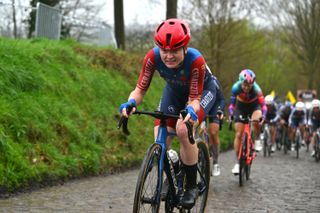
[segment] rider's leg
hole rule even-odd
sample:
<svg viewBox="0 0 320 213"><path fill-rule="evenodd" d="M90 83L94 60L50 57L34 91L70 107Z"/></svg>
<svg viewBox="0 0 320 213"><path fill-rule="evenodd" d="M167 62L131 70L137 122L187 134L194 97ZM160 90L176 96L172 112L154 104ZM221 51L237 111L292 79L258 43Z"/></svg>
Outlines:
<svg viewBox="0 0 320 213"><path fill-rule="evenodd" d="M182 203L184 207L189 208L193 206L198 195L197 184L196 186L197 171L198 151L197 144L192 144L189 142L187 128L186 126L180 118L177 123L176 131L180 142L180 152L181 158L186 176L186 190L182 199Z"/></svg>
<svg viewBox="0 0 320 213"><path fill-rule="evenodd" d="M254 128L255 136L254 135L253 140L254 142L255 138L259 136L261 132L261 127L260 123L256 122L254 122L254 126L253 124ZM262 113L261 110L255 110L252 114L251 119L254 120L258 120L262 117Z"/></svg>
<svg viewBox="0 0 320 213"><path fill-rule="evenodd" d="M311 142L313 149L312 153L311 154L312 158L315 154L315 143L316 131L313 131L312 134Z"/></svg>
<svg viewBox="0 0 320 213"><path fill-rule="evenodd" d="M218 164L219 146L220 142L219 137L219 124L215 123L210 123L209 126L209 142L211 146L212 151L213 165L213 175L216 176L220 175L220 169Z"/></svg>
<svg viewBox="0 0 320 213"><path fill-rule="evenodd" d="M277 125L273 124L269 127L271 127L270 130L271 135L271 139L272 145L271 150L273 153L276 149L276 126Z"/></svg>
<svg viewBox="0 0 320 213"><path fill-rule="evenodd" d="M237 174L239 173L239 166L238 157L239 149L241 141L241 139L244 129L244 124L240 122L236 122L235 125L235 129L236 133L235 135L234 142L235 160L236 162L232 170L232 173Z"/></svg>

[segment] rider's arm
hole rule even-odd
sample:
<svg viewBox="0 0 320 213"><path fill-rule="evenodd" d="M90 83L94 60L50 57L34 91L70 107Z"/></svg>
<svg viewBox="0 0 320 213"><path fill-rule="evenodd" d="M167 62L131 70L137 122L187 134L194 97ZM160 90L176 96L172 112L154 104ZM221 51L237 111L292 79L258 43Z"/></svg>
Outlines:
<svg viewBox="0 0 320 213"><path fill-rule="evenodd" d="M232 87L231 92L230 103L228 108L229 112L229 115L233 115L236 101L236 98L239 93L241 89L241 85L240 81L236 82Z"/></svg>
<svg viewBox="0 0 320 213"><path fill-rule="evenodd" d="M262 113L262 114L265 118L267 111L267 107L265 103L264 97L261 89L259 85L255 82L253 86L254 86L254 90L256 93L258 100L259 103L261 107Z"/></svg>
<svg viewBox="0 0 320 213"><path fill-rule="evenodd" d="M136 87L130 94L127 102L120 105L120 112L123 116L128 117L129 115L127 110L126 110L129 106L134 107L131 109L133 109L130 113L130 114L134 112L135 111L135 107L141 103L146 92L151 82L152 78L154 72L156 67L155 62L155 58L153 49L151 49L147 54L144 59L142 68Z"/></svg>
<svg viewBox="0 0 320 213"><path fill-rule="evenodd" d="M133 98L134 99L135 99L137 105L138 105L142 102L143 98L146 93L151 82L154 72L156 68L154 52L152 48L146 55L144 59L143 64L138 81L135 89L130 93L129 100Z"/></svg>
<svg viewBox="0 0 320 213"><path fill-rule="evenodd" d="M288 118L289 125L291 125L293 117L295 112L295 108L293 109L292 110L290 114L289 119Z"/></svg>
<svg viewBox="0 0 320 213"><path fill-rule="evenodd" d="M191 68L191 74L190 72L191 78L190 76L189 99L188 106L194 107L193 108L196 113L200 110L200 101L203 90L204 81L205 73L206 65L205 67L205 62L204 57L200 56L192 63Z"/></svg>

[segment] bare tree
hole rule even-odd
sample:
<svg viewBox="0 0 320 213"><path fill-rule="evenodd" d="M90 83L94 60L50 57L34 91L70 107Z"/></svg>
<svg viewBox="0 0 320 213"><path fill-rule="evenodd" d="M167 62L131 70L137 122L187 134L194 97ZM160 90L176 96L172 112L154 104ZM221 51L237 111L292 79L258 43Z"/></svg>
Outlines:
<svg viewBox="0 0 320 213"><path fill-rule="evenodd" d="M117 43L118 48L123 49L125 49L125 33L123 7L123 0L114 0L114 15L115 31L115 35Z"/></svg>
<svg viewBox="0 0 320 213"><path fill-rule="evenodd" d="M252 33L247 32L250 25L249 19L252 12L258 5L258 1L250 0L245 0L241 1L235 0L193 0L188 4L183 6L182 11L184 11L184 18L189 19L193 26L193 31L198 33L193 33L193 37L197 37L198 42L197 45L205 55L207 63L213 70L216 76L221 80L223 85L225 86L235 79L230 79L230 76L237 78L237 73L241 70L239 69L254 67L256 45L253 45L254 41L259 39L259 37L255 37ZM191 18L196 21L192 22Z"/></svg>
<svg viewBox="0 0 320 213"><path fill-rule="evenodd" d="M166 3L166 19L173 18L177 18L177 8L178 0L167 0Z"/></svg>
<svg viewBox="0 0 320 213"><path fill-rule="evenodd" d="M284 0L282 1L276 1L276 9L281 12L277 17L278 23L280 23L286 35L286 41L290 46L292 51L298 60L301 62L300 73L307 78L307 85L308 89L313 89L317 86L320 89L319 83L320 77L320 0Z"/></svg>
<svg viewBox="0 0 320 213"><path fill-rule="evenodd" d="M13 29L13 34L14 38L17 38L17 28L16 13L15 0L12 0L12 13Z"/></svg>

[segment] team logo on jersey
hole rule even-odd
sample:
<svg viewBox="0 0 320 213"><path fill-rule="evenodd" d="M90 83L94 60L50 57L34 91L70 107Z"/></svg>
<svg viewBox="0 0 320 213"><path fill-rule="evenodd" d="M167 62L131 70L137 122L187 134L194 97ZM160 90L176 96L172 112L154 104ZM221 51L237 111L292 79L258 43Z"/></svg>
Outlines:
<svg viewBox="0 0 320 213"><path fill-rule="evenodd" d="M168 105L168 111L171 113L175 113L176 109L175 111L175 106L174 105L170 105L169 107Z"/></svg>

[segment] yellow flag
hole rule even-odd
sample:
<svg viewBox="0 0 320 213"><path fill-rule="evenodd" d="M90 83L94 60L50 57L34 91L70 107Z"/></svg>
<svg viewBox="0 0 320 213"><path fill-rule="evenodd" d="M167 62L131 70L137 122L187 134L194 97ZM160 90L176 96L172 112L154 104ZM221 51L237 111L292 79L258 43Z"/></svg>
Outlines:
<svg viewBox="0 0 320 213"><path fill-rule="evenodd" d="M288 100L293 104L297 103L296 102L296 99L290 90L289 90L286 97L287 97Z"/></svg>
<svg viewBox="0 0 320 213"><path fill-rule="evenodd" d="M275 91L273 89L270 94L268 95L271 95L274 99L275 97Z"/></svg>

